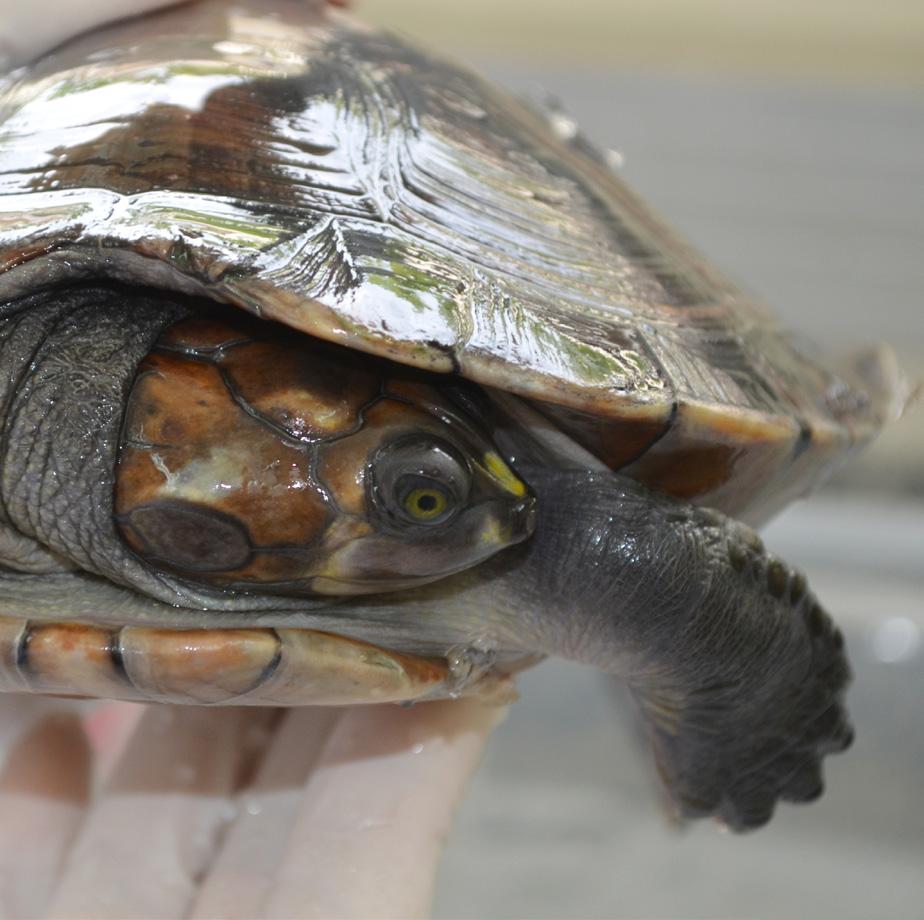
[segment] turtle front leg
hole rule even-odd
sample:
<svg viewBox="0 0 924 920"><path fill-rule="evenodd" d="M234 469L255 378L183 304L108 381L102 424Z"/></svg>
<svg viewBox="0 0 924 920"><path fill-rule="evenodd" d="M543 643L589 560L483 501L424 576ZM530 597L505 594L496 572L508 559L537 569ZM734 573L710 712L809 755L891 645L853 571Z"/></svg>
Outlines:
<svg viewBox="0 0 924 920"><path fill-rule="evenodd" d="M850 676L841 634L806 587L805 578L768 553L754 531L718 513L674 500L613 474L528 469L525 476L538 493L540 513L537 534L519 565L508 575L527 604L527 626L540 650L590 663L627 678L647 721L660 773L683 815L716 815L736 831L760 826L770 819L777 800L809 801L822 794L821 757L848 747L853 736L842 700Z"/></svg>

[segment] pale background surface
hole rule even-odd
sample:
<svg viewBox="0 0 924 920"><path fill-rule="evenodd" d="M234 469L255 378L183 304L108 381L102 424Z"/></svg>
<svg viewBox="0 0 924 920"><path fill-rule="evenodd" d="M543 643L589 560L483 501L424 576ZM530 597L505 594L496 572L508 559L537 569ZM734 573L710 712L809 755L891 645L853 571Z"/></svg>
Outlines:
<svg viewBox="0 0 924 920"><path fill-rule="evenodd" d="M894 343L911 373L924 379L924 4L915 1L675 0L468 0L365 0L365 14L481 69L518 92L538 85L558 96L588 135L625 155L624 177L709 256L809 335L836 350L878 338ZM853 751L828 763L826 798L807 809L783 806L770 828L743 839L720 834L707 824L678 835L662 821L648 770L636 747L631 719L615 688L595 673L551 662L525 676L522 699L494 739L450 842L436 904L439 917L832 918L924 918L924 722L924 412L919 409L821 496L788 512L767 531L769 545L807 570L821 598L844 625L857 677L849 697L858 733Z"/></svg>
<svg viewBox="0 0 924 920"><path fill-rule="evenodd" d="M424 37L428 42L470 58L472 53L537 62L552 66L599 66L676 73L723 73L735 79L744 74L859 84L921 85L924 76L924 6L917 0L703 0L354 0L354 5L368 19Z"/></svg>

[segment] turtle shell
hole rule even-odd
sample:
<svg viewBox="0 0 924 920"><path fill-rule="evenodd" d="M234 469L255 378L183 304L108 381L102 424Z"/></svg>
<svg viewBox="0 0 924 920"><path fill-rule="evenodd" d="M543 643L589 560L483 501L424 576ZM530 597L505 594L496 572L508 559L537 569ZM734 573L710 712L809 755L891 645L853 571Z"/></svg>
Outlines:
<svg viewBox="0 0 924 920"><path fill-rule="evenodd" d="M757 520L807 488L834 459L875 432L888 405L881 361L867 361L862 391L802 353L766 310L741 293L664 228L580 138L561 137L551 119L456 67L319 6L264 0L208 1L87 35L7 80L0 107L0 300L73 279L106 277L210 296L327 340L427 370L450 373L527 398L606 464L665 491Z"/></svg>

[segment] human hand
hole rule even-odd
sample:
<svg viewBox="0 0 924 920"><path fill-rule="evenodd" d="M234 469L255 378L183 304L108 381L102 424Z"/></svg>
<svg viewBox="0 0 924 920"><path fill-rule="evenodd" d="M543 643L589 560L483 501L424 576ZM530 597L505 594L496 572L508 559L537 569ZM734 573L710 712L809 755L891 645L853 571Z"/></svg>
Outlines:
<svg viewBox="0 0 924 920"><path fill-rule="evenodd" d="M2 696L0 706L0 917L414 917L428 913L438 859L456 806L489 733L504 710L469 701L427 703L408 708L384 705L337 709L320 707L288 710L152 706L118 703L84 704L22 696Z"/></svg>

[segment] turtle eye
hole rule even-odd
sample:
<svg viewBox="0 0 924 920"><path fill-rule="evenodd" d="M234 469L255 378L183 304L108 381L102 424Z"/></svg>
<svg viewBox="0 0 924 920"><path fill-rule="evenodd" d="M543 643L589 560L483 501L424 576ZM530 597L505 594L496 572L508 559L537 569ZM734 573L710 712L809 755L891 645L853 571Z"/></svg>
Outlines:
<svg viewBox="0 0 924 920"><path fill-rule="evenodd" d="M398 488L401 495L400 504L411 519L424 523L432 523L442 521L452 510L452 498L439 483L424 477L404 476L399 483Z"/></svg>
<svg viewBox="0 0 924 920"><path fill-rule="evenodd" d="M471 475L467 464L449 445L440 441L415 439L394 444L382 450L372 462L372 499L379 509L394 524L433 525L445 522L461 509L468 497L471 484Z"/></svg>

